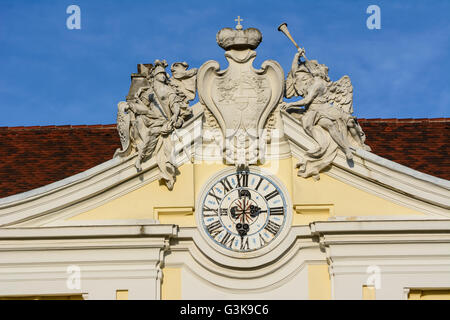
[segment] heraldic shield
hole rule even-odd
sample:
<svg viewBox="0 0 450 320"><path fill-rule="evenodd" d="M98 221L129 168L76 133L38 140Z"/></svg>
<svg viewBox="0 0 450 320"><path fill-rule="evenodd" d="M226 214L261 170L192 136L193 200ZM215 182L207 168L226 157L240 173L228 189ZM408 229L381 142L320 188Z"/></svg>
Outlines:
<svg viewBox="0 0 450 320"><path fill-rule="evenodd" d="M199 100L215 117L221 129L223 136L224 161L228 164L234 164L239 167L257 163L264 155L265 146L264 129L268 117L278 104L283 100L284 73L281 67L276 61L270 60L265 61L259 70L253 68L253 62L256 56L256 52L252 50L260 43L257 38L259 32L257 29L235 30L226 27L217 34L217 43L226 50L225 56L229 64L227 69L221 71L218 61L208 61L201 66L197 75Z"/></svg>

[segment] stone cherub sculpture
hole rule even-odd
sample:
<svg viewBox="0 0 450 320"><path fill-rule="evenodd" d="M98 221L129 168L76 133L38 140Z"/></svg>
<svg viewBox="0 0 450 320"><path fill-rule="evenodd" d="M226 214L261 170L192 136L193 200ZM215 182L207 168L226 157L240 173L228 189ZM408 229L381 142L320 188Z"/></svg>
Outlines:
<svg viewBox="0 0 450 320"><path fill-rule="evenodd" d="M167 66L166 61L155 60L154 65L140 65L140 73L132 75L132 82L129 95L126 102L119 102L118 106L117 127L123 148L116 150L114 157L119 156L124 157L134 152L138 154L135 165L140 172L142 162L150 158L155 158L163 180L165 180L167 187L171 190L175 182L176 168L173 152L174 146L172 136L176 135L176 129L181 128L184 122L190 118L192 114L188 104L195 96L195 81L197 69L187 70L188 66L185 62L171 64L172 78L164 71Z"/></svg>
<svg viewBox="0 0 450 320"><path fill-rule="evenodd" d="M371 150L368 146L364 144L365 136L355 117L353 115L353 89L349 76L344 76L336 82L329 81L328 68L314 60L307 60L304 49L299 48L293 59L291 69L287 77L285 97L290 98L297 96L304 97L301 100L282 104L282 109L292 113L300 122L304 130L313 140L315 145L311 149L306 151L304 158L297 164L300 176L307 177L312 176L317 179L320 171L331 163L336 154L336 146L342 150L349 161L353 159L351 148L361 148Z"/></svg>

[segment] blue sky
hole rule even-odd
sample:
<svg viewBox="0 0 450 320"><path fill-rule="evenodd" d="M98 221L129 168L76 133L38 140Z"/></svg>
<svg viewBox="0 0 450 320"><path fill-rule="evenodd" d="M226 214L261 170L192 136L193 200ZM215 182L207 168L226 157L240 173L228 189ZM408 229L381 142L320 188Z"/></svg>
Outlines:
<svg viewBox="0 0 450 320"><path fill-rule="evenodd" d="M223 51L215 42L215 35L222 27L234 27L236 15L242 16L244 28L255 27L262 31L263 41L257 50L256 68L266 59L276 59L287 73L296 48L276 28L282 22L287 22L291 33L299 44L305 47L308 58L315 59L329 67L331 79L335 81L345 74L349 75L353 83L355 115L362 118L429 118L450 116L450 1L263 1L128 1L100 0L44 1L0 0L0 126L107 124L115 123L117 102L124 100L129 88L131 72L136 72L137 63L151 63L156 59L166 59L169 64L176 61L186 61L193 67L199 67L206 61L212 59L219 61L223 70L226 66ZM81 9L81 30L67 30L66 25L66 7L76 3ZM376 3L381 9L381 30L370 30L366 27L367 7Z"/></svg>

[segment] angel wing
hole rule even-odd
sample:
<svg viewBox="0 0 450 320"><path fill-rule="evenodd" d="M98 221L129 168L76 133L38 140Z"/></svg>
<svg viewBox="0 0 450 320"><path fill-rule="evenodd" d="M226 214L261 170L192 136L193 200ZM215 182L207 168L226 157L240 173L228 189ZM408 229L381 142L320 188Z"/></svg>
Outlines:
<svg viewBox="0 0 450 320"><path fill-rule="evenodd" d="M122 149L117 149L114 155L114 157L118 156L122 156L127 153L130 146L130 129L131 117L130 113L127 113L126 110L128 106L127 102L118 102L117 126L117 128L119 135L122 147Z"/></svg>
<svg viewBox="0 0 450 320"><path fill-rule="evenodd" d="M329 102L332 102L334 106L340 108L344 111L351 114L353 113L353 89L351 81L349 77L346 75L342 77L342 78L335 82L332 82L328 90L328 98Z"/></svg>
<svg viewBox="0 0 450 320"><path fill-rule="evenodd" d="M297 91L295 87L295 80L296 82L295 76L294 76L292 71L290 72L289 72L285 82L285 97L288 98L288 99L298 95Z"/></svg>

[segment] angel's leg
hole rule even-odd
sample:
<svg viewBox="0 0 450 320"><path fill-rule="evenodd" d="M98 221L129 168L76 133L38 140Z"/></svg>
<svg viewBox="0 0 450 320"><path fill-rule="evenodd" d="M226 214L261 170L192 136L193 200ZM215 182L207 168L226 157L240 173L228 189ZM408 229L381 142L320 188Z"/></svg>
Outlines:
<svg viewBox="0 0 450 320"><path fill-rule="evenodd" d="M347 126L350 132L353 137L358 143L362 145L363 143L361 136L363 136L362 135L359 129L356 125L355 121L352 119L350 119L347 124Z"/></svg>
<svg viewBox="0 0 450 320"><path fill-rule="evenodd" d="M349 147L345 142L341 134L337 128L331 120L326 118L323 118L319 120L318 124L328 131L330 135L333 139L345 153L347 159L352 159L353 157L352 153Z"/></svg>
<svg viewBox="0 0 450 320"><path fill-rule="evenodd" d="M307 112L302 118L302 125L305 132L307 134L311 137L312 137L315 143L315 146L311 148L307 153L314 154L321 150L320 139L315 130L313 130L313 125L314 121L315 113L311 112Z"/></svg>
<svg viewBox="0 0 450 320"><path fill-rule="evenodd" d="M347 126L352 136L357 142L357 143L367 151L371 151L370 147L364 144L365 140L365 136L364 133L359 125L359 124L356 123L354 119L350 119L347 124Z"/></svg>
<svg viewBox="0 0 450 320"><path fill-rule="evenodd" d="M323 136L318 132L318 128L311 128L309 133L314 140L316 145L312 147L307 153L313 156L319 156L324 153L326 148L327 144L324 140L323 142Z"/></svg>

